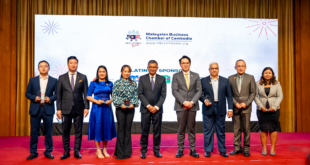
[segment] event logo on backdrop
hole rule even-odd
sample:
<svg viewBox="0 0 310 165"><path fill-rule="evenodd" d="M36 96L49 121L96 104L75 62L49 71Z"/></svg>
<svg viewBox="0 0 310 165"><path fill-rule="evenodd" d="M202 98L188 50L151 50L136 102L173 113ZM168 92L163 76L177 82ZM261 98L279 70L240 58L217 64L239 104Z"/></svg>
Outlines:
<svg viewBox="0 0 310 165"><path fill-rule="evenodd" d="M61 25L58 25L58 22L54 22L54 19L51 23L50 20L47 21L49 22L45 22L44 21L45 25L40 27L43 27L42 31L45 33L43 34L47 33L49 36L50 34L54 35L54 33L59 33L56 31L61 30L59 27Z"/></svg>
<svg viewBox="0 0 310 165"><path fill-rule="evenodd" d="M132 47L133 48L140 45L141 43L142 42L137 42L141 40L141 35L140 37L139 31L131 30L133 31L129 31L126 38L127 41L131 41L130 42L126 42L126 44L130 44Z"/></svg>

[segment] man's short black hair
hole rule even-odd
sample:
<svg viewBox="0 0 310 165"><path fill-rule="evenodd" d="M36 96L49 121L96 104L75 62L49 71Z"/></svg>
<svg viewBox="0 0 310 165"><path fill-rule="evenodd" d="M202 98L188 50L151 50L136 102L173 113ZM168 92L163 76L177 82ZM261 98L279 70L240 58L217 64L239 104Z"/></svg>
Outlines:
<svg viewBox="0 0 310 165"><path fill-rule="evenodd" d="M69 60L73 59L77 60L77 64L78 63L78 59L74 56L70 56L69 58L68 56L67 65L69 62Z"/></svg>
<svg viewBox="0 0 310 165"><path fill-rule="evenodd" d="M188 56L184 55L185 56L181 56L183 57L179 59L179 63L181 64L181 60L185 58L189 60L190 64L191 62L191 60Z"/></svg>
<svg viewBox="0 0 310 165"><path fill-rule="evenodd" d="M245 63L245 67L246 66L246 62L242 59L238 59L235 64L236 67L237 62L242 61Z"/></svg>
<svg viewBox="0 0 310 165"><path fill-rule="evenodd" d="M38 65L38 69L40 64L40 63L44 62L47 63L49 68L50 68L50 67L49 63L45 60L43 60L39 62Z"/></svg>
<svg viewBox="0 0 310 165"><path fill-rule="evenodd" d="M158 65L157 61L153 60L151 60L148 62L148 66L150 63L156 63L157 65L158 67Z"/></svg>

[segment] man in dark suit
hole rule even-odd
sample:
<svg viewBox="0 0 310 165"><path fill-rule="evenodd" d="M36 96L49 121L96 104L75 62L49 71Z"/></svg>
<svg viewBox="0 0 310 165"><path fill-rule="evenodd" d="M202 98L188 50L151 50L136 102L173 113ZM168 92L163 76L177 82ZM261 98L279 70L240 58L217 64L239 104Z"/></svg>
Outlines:
<svg viewBox="0 0 310 165"><path fill-rule="evenodd" d="M226 100L228 100L228 118L232 117L233 113L232 109L233 107L232 95L231 90L228 79L218 75L219 69L218 63L210 63L209 68L210 76L204 77L206 78L201 79L202 89L202 96L199 100L203 103L202 106L203 122L204 144L205 156L210 157L213 151L214 139L214 127L216 132L219 150L220 154L224 157L228 157L228 154L226 153L225 138L225 132L226 104Z"/></svg>
<svg viewBox="0 0 310 165"><path fill-rule="evenodd" d="M149 74L144 75L140 77L139 81L138 92L139 99L141 100L140 113L141 111L141 130L142 130L140 142L141 148L141 158L145 160L148 144L148 138L149 134L150 124L152 121L153 129L153 152L156 157L161 158L162 156L160 153L161 131L162 120L163 106L166 96L166 80L163 76L156 74L158 68L158 64L155 60L151 60L148 64L148 68Z"/></svg>
<svg viewBox="0 0 310 165"><path fill-rule="evenodd" d="M246 64L244 60L237 60L235 66L237 74L232 75L228 78L232 91L234 107L233 108L233 114L234 136L234 146L235 150L229 153L231 155L242 154L241 139L241 127L243 127L244 135L244 146L243 148L244 156L249 157L250 155L249 149L250 147L250 120L252 109L252 103L255 97L256 90L256 86L254 76L245 73L246 68Z"/></svg>
<svg viewBox="0 0 310 165"><path fill-rule="evenodd" d="M198 159L199 155L195 149L196 142L195 129L195 123L196 113L199 109L198 101L202 93L201 82L199 74L190 71L191 60L188 56L183 56L179 61L182 71L174 74L172 82L172 93L175 98L175 105L174 110L176 111L178 124L178 130L177 134L178 140L178 151L175 157L179 158L183 156L184 145L185 137L185 133L186 127L188 130L188 135L190 151L190 155Z"/></svg>
<svg viewBox="0 0 310 165"><path fill-rule="evenodd" d="M41 119L43 119L44 128L45 136L45 145L46 149L44 153L45 157L50 159L54 159L54 157L51 153L53 149L52 131L53 117L55 113L55 109L54 102L56 99L56 93L57 79L54 78L48 75L48 71L50 70L49 63L46 61L40 61L38 65L38 69L41 75L31 78L30 79L27 88L26 92L26 96L31 102L30 106L29 111L31 126L31 130L30 149L31 155L27 157L27 161L36 158L38 155L37 150L38 138L40 130L41 123Z"/></svg>
<svg viewBox="0 0 310 165"><path fill-rule="evenodd" d="M74 56L70 56L67 61L68 65L69 72L66 73L60 76L59 77L57 88L57 116L60 120L63 116L62 130L63 140L63 146L65 153L61 156L61 160L70 157L70 131L72 123L72 118L74 121L75 136L74 155L76 158L81 159L80 150L81 148L82 136L83 116L88 116L89 102L86 98L88 87L88 83L86 75L77 72L78 63L78 59Z"/></svg>

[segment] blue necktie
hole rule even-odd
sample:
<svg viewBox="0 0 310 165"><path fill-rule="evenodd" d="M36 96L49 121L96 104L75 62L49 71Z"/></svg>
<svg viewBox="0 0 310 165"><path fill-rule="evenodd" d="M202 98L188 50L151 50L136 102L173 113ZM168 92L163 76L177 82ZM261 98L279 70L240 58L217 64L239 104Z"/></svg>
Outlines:
<svg viewBox="0 0 310 165"><path fill-rule="evenodd" d="M150 77L152 78L151 85L152 83L152 91L154 88L154 80L153 82L154 77Z"/></svg>

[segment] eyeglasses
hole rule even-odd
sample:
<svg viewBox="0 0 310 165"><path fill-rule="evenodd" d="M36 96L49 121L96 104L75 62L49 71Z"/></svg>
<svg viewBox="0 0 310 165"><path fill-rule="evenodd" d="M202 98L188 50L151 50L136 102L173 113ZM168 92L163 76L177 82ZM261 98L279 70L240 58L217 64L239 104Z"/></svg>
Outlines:
<svg viewBox="0 0 310 165"><path fill-rule="evenodd" d="M159 67L147 67L150 69L157 69Z"/></svg>
<svg viewBox="0 0 310 165"><path fill-rule="evenodd" d="M220 68L208 68L211 70L218 70Z"/></svg>

